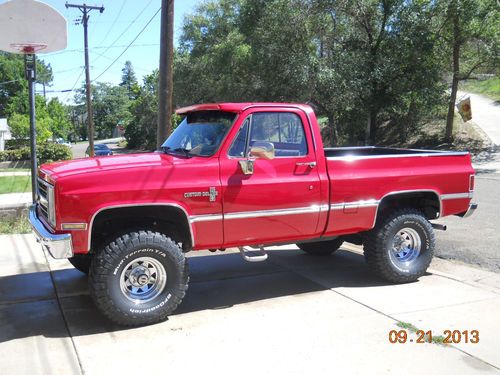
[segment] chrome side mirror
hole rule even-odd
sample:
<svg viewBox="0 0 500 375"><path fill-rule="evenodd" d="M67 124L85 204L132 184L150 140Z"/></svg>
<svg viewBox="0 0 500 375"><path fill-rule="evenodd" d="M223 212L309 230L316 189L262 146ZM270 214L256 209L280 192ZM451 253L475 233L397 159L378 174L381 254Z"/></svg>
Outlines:
<svg viewBox="0 0 500 375"><path fill-rule="evenodd" d="M244 160L240 160L239 163L241 169L243 174L248 175L252 175L254 172L254 164L255 160L250 159L246 159Z"/></svg>
<svg viewBox="0 0 500 375"><path fill-rule="evenodd" d="M254 164L256 159L264 159L269 160L274 159L275 155L275 149L273 143L268 142L264 141L256 141L252 146L249 151L247 159L238 161L243 174L248 175L252 175L254 172Z"/></svg>
<svg viewBox="0 0 500 375"><path fill-rule="evenodd" d="M275 149L273 143L264 141L255 141L250 150L249 155L251 157L259 158L263 159L270 160L274 159L275 155Z"/></svg>

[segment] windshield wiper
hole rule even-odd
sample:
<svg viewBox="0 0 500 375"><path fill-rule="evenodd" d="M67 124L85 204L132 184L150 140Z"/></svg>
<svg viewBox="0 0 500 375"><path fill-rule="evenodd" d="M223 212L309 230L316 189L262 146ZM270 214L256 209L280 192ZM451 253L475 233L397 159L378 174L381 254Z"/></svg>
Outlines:
<svg viewBox="0 0 500 375"><path fill-rule="evenodd" d="M171 147L167 146L163 147L163 148L165 152L169 151L173 151L175 153L182 153L185 157L190 158L194 155L192 155L190 154L190 150L180 147L172 149Z"/></svg>

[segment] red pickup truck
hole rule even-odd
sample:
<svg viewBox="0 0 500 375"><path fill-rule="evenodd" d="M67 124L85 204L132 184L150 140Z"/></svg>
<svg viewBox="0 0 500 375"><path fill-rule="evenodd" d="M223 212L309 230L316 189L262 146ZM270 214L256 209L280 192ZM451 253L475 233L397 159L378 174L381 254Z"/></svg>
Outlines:
<svg viewBox="0 0 500 375"><path fill-rule="evenodd" d="M392 282L412 282L424 274L433 256L435 241L433 228L444 228L429 221L447 215L469 216L478 205L471 203L474 187L474 174L469 153L369 147L324 148L315 114L308 105L267 103L221 103L190 106L176 111L185 118L157 152L89 158L42 165L39 172L38 202L30 209L30 221L37 238L54 258L67 258L79 270L89 274L90 292L98 309L117 323L129 325L149 324L163 320L179 305L187 290L189 279L185 253L200 249L221 250L237 246L247 261L266 260L265 246L293 243L307 253L314 255L330 255L345 241L363 245L368 266L381 277Z"/></svg>

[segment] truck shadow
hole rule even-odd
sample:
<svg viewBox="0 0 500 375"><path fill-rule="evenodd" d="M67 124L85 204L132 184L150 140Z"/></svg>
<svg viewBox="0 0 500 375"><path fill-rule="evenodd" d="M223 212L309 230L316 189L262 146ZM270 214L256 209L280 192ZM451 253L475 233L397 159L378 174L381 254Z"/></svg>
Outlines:
<svg viewBox="0 0 500 375"><path fill-rule="evenodd" d="M372 275L368 270L361 255L340 249L332 257L315 257L303 254L300 250L280 250L270 250L270 260L260 263L246 263L237 253L206 255L194 254L188 258L191 278L190 286L184 301L174 313L173 317L206 310L227 309L240 304L289 296L293 296L339 288L358 288L383 286L389 284ZM48 271L7 276L0 279L0 342L34 336L54 337L83 336L101 333L111 333L128 329L112 324L98 312L94 306L88 293L87 277L74 269L52 271L52 278ZM159 325L159 329L170 329L168 320ZM54 292L52 281L56 284L58 300Z"/></svg>

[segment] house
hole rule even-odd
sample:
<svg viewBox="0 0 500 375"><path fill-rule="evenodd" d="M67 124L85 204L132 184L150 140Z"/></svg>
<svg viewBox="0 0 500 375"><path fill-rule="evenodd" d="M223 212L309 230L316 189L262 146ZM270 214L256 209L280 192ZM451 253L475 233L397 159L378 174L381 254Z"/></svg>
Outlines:
<svg viewBox="0 0 500 375"><path fill-rule="evenodd" d="M11 135L10 130L7 123L7 119L3 118L0 118L0 151L4 151L5 147L5 141L11 139Z"/></svg>

